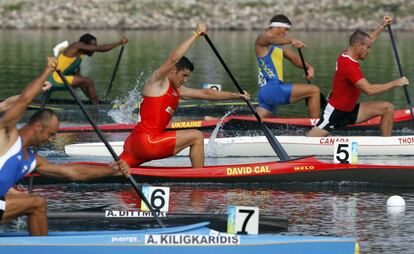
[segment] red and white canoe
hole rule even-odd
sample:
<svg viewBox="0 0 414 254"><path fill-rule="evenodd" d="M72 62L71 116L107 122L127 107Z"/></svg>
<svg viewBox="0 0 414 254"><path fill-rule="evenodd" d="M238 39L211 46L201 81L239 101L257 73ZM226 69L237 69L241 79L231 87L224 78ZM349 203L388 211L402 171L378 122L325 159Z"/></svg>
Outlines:
<svg viewBox="0 0 414 254"><path fill-rule="evenodd" d="M202 168L180 167L138 167L132 169L132 174L137 181L142 182L212 182L235 183L260 182L272 183L289 182L327 182L325 181L360 183L379 184L388 186L409 187L414 187L414 166L371 165L361 164L340 164L326 163L318 160L313 157L307 157L299 159L282 162L268 162L226 165L208 166ZM100 179L100 182L109 182L126 181L123 177L117 178L113 178ZM37 183L47 182L54 179L40 178ZM104 165L100 163L90 163L85 162L82 164Z"/></svg>
<svg viewBox="0 0 414 254"><path fill-rule="evenodd" d="M334 142L358 142L358 154L362 156L369 155L383 155L387 156L394 155L414 155L414 136L395 136L389 137L367 136L341 136L319 137L291 136L275 136L290 156L327 155L334 155ZM204 139L206 155L208 157L251 157L276 156L268 141L265 136L258 136L250 137L246 136L244 137L220 138L215 138L213 143L209 144L209 139ZM65 153L70 156L111 156L104 144L100 142L94 143L85 143L65 145ZM110 143L116 153L119 154L123 151L123 141L111 142ZM188 156L189 149L185 149L177 155L181 156Z"/></svg>
<svg viewBox="0 0 414 254"><path fill-rule="evenodd" d="M288 126L300 128L310 128L319 120L312 118L266 118L262 120L271 128L275 129ZM255 130L260 128L255 117L249 116L230 116L223 119L223 124L226 124L226 128ZM190 120L186 121L171 121L166 129L189 129L191 128L203 130L212 130L220 120ZM394 117L394 129L397 130L405 128L414 129L414 122L410 114L409 110L402 109L395 111ZM345 130L379 130L380 117L376 117L368 121L353 125L347 126ZM102 131L113 132L129 132L134 128L135 124L106 124L98 126ZM93 128L89 125L81 125L79 126L63 126L59 128L59 131L64 132L70 132L93 131Z"/></svg>

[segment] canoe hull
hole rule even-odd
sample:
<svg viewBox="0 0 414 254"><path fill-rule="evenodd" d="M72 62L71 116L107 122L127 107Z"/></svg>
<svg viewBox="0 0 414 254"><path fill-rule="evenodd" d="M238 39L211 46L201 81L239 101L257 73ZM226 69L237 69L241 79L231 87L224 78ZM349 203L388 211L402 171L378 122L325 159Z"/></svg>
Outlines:
<svg viewBox="0 0 414 254"><path fill-rule="evenodd" d="M264 118L263 121L266 125L274 131L280 131L282 136L287 130L302 129L306 131L316 124L319 119L307 118ZM260 126L255 117L245 116L230 116L221 120L225 127L223 128L227 131L233 131L237 130L252 131L260 130ZM213 130L220 121L218 120L191 120L173 121L168 124L167 130L192 129L197 129L206 131ZM414 122L408 110L396 110L393 121L394 123L394 130L414 129ZM374 131L379 133L379 128L380 118L376 117L368 121L353 125L346 126L342 131ZM113 132L128 132L132 131L136 124L122 124L111 124L99 125L99 127L102 131ZM89 125L85 125L81 126L66 126L59 128L59 132L72 132L93 131L93 128Z"/></svg>
<svg viewBox="0 0 414 254"><path fill-rule="evenodd" d="M250 253L259 251L263 253L289 253L294 254L298 253L319 254L329 253L348 254L354 254L355 240L350 238L332 237L297 236L269 235L236 235L220 234L216 231L212 231L202 223L176 228L155 229L144 231L126 231L76 232L60 232L52 233L46 237L13 236L13 234L0 234L0 250L4 253L12 254L29 253L35 251L44 254L59 254L87 253L112 254L118 252L125 254L148 253L192 253L196 254L209 253Z"/></svg>
<svg viewBox="0 0 414 254"><path fill-rule="evenodd" d="M392 186L407 187L414 186L414 166L361 165L339 164L325 163L311 157L285 162L254 163L238 165L208 166L200 169L184 168L168 168L146 167L134 168L133 171L134 178L151 182L221 182L226 183L259 182L275 183L286 182L343 182L373 184Z"/></svg>
<svg viewBox="0 0 414 254"><path fill-rule="evenodd" d="M367 155L383 155L387 156L402 155L414 155L414 136L377 137L377 136L317 137L293 136L276 136L278 140L290 156L307 156L311 155L332 156L334 153L334 142L345 142L354 141L358 142L358 155L364 156ZM205 145L206 157L262 157L267 156L274 157L275 153L264 136L257 136L253 137L217 138L211 142L207 139L204 140ZM104 144L100 142L94 143L75 144L65 146L65 153L70 156L111 156ZM123 142L109 142L119 156L123 149ZM189 149L184 149L177 156L188 156Z"/></svg>
<svg viewBox="0 0 414 254"><path fill-rule="evenodd" d="M153 183L174 182L204 182L208 183L212 182L229 183L268 183L272 184L283 183L319 183L328 182L371 185L377 185L395 187L414 187L414 166L382 165L350 164L339 164L327 163L317 160L313 156L284 162L267 162L230 165L206 166L202 168L178 167L142 167L132 168L131 173L137 182ZM112 177L95 180L98 182L125 182L125 177ZM55 179L38 176L35 183L55 183ZM78 162L83 164L104 165L101 163Z"/></svg>
<svg viewBox="0 0 414 254"><path fill-rule="evenodd" d="M71 222L76 225L78 225L80 221L93 221L100 224L111 223L112 227L116 223L135 224L135 229L146 229L158 226L153 217L105 217L105 212L102 208L95 211L77 211L55 212L48 212L48 223L53 224L56 229L60 222L64 226ZM210 221L209 228L222 232L227 231L227 214L205 213L169 213L161 219L166 227L176 227L185 224L196 224L203 220ZM273 234L288 230L288 221L287 217L274 216L259 214L259 231L263 234Z"/></svg>
<svg viewBox="0 0 414 254"><path fill-rule="evenodd" d="M257 253L255 252L266 253L313 254L354 254L354 243L348 242L316 242L287 243L278 239L278 242L269 244L254 244L238 246L219 246L215 245L207 246L148 246L135 244L127 245L108 244L102 245L82 244L39 246L34 245L22 246L4 247L0 245L0 250L8 254L25 254L33 252L45 254L71 254L75 253L104 254L111 254L119 252L123 254L135 254L139 253L152 254L180 254L184 253L189 254L233 253L244 254Z"/></svg>

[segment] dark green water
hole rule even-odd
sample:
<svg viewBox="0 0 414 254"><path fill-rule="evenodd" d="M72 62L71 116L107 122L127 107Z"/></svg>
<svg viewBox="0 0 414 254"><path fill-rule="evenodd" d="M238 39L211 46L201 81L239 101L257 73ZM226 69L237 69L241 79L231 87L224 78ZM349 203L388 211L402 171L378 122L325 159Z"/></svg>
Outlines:
<svg viewBox="0 0 414 254"><path fill-rule="evenodd" d="M172 186L173 212L224 212L227 205L240 205L259 206L263 214L286 216L289 220L289 234L335 235L355 237L361 245L361 253L412 253L413 227L411 222L414 216L413 209L414 198L412 189L397 189L389 188L361 189L346 185L310 186L241 186L233 187L217 185L204 187L190 184L183 186ZM0 31L0 77L1 97L9 96L20 92L42 69L47 55L51 55L53 47L63 40L75 41L83 31ZM130 41L126 48L110 98L123 97L137 85L141 87L152 71L159 66L180 41L191 34L189 31L164 31L160 32L146 31L92 31L98 38L98 43L113 42L125 34ZM135 195L129 186L110 186L98 187L94 185L65 185L39 186L35 187L35 193L49 197L49 210L60 211L75 207L83 208L108 204L112 208L135 208ZM257 32L210 32L210 36L240 84L255 97L257 90L256 80L257 68L254 53L254 42ZM305 41L308 46L304 51L305 57L315 68L316 72L315 82L326 95L329 91L336 60L342 49L346 48L348 32L308 32L292 34ZM200 82L221 83L225 90L235 90L231 81L204 39L199 39L186 55L196 64L196 69L189 81L189 87L199 87ZM368 80L374 83L386 82L399 76L388 35L384 33L379 38L373 48L370 56L362 64L363 71ZM87 58L82 65L82 73L94 79L100 96L104 96L118 52L117 48L109 53L97 53L91 58ZM403 33L396 33L402 63L408 78L412 78L414 62L411 56L411 43L414 39L413 34ZM395 193L406 198L407 206L405 213L393 214L388 213L385 206L387 198ZM99 225L86 220L78 224L68 225L64 228L50 224L52 230L71 230L120 229L117 225ZM404 108L406 104L402 89L396 89L385 94L365 99L393 101L397 108ZM77 160L66 157L63 153L47 146L40 151L43 156L55 163ZM294 68L288 63L285 63L285 80L289 82L304 82L302 70ZM303 102L295 105L281 107L282 114L302 116L306 115ZM226 158L207 162L207 164L234 163L262 160L264 158ZM95 134L78 135L76 139L58 137L61 147L68 143L88 141ZM26 230L14 225L0 228L12 230ZM126 193L131 197L129 203L119 197ZM163 162L168 165L174 164L176 158ZM413 160L412 155L396 160ZM134 228L134 225L126 225L126 228ZM67 94L58 95L69 98ZM99 158L89 158L93 161Z"/></svg>
<svg viewBox="0 0 414 254"><path fill-rule="evenodd" d="M20 92L23 87L39 73L44 63L44 58L52 53L52 48L58 43L64 40L75 41L84 31L26 31L2 30L0 34L0 50L1 54L0 65L0 79L1 97L9 96ZM129 38L129 43L126 47L110 98L123 97L137 85L141 86L153 71L160 66L174 48L184 39L192 33L188 31L89 31L97 36L99 44L119 40L123 34ZM244 89L251 93L254 100L257 93L257 67L254 52L254 42L258 32L214 31L208 34L236 78ZM346 49L349 32L292 32L291 35L302 40L307 44L307 48L303 51L306 59L314 66L316 73L314 83L320 86L322 92L326 95L330 89L335 66L335 62L342 49ZM221 83L226 90L235 90L233 84L204 39L202 38L193 44L187 55L195 64L196 68L187 85L198 88L201 83ZM383 32L379 37L373 47L368 59L362 62L362 68L365 76L372 83L383 83L399 77L398 71L388 34ZM119 51L117 47L112 51L105 53L97 53L91 58L87 58L82 65L82 74L94 78L100 97L104 96ZM402 64L407 77L411 79L414 68L414 60L411 56L411 43L414 39L413 34L399 32L395 33ZM387 100L393 102L397 108L406 107L403 90L399 88L382 95L370 97L362 96L361 100ZM289 62L285 61L285 81L296 83L305 83L302 70L292 66ZM289 115L306 115L303 102L299 104L281 107L281 113ZM68 94L62 92L54 96L69 98Z"/></svg>

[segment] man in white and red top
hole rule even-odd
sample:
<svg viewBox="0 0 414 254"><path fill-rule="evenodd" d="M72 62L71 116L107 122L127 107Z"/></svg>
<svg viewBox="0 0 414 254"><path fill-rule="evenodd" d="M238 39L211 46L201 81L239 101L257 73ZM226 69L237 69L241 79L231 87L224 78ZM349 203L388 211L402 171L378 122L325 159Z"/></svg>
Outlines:
<svg viewBox="0 0 414 254"><path fill-rule="evenodd" d="M409 84L409 80L405 77L383 84L370 84L363 76L358 60L364 60L370 51L371 46L377 37L392 21L392 17L386 16L383 22L371 35L359 30L355 31L350 37L348 49L342 52L337 61L336 66L336 70L333 81L332 93L325 108L320 120L309 132L307 136L327 136L331 131L348 125L362 122L378 116L381 116L380 131L382 136L390 136L392 132L393 124L394 107L392 103L384 101L378 101L362 102L358 104L358 100L362 92L369 96L383 93L397 87Z"/></svg>
<svg viewBox="0 0 414 254"><path fill-rule="evenodd" d="M193 167L200 167L204 166L204 147L203 136L201 132L197 130L164 131L179 103L179 99L227 100L234 99L250 99L250 95L246 92L243 94L221 91L217 91L212 89L194 89L183 86L186 82L194 68L193 64L184 55L196 39L205 34L207 28L205 24L198 24L196 30L172 52L168 59L153 73L143 89L143 100L141 104L140 111L141 120L136 126L124 143L124 149L120 157L131 166L137 166L147 161L165 158L176 154L185 148L190 146L190 159Z"/></svg>

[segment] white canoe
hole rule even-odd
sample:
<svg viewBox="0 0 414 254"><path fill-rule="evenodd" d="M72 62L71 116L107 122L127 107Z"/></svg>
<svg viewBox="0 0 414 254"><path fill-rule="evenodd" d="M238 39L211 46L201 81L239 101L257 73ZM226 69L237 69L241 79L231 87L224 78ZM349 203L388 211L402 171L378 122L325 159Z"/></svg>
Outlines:
<svg viewBox="0 0 414 254"><path fill-rule="evenodd" d="M358 142L358 155L414 155L414 136L397 136L389 137L367 136L356 136L342 137L338 136L326 137L285 136L284 136L275 136L286 150L289 155L294 156L321 155L334 155L334 142ZM275 153L264 136L257 136L253 137L245 137L217 138L211 143L208 138L204 140L206 153L206 157L232 157L275 156ZM65 146L65 153L70 156L111 156L102 141L96 143L88 143L74 144ZM123 141L119 142L109 142L117 154L121 153L123 149ZM188 148L177 154L180 156L188 156Z"/></svg>

